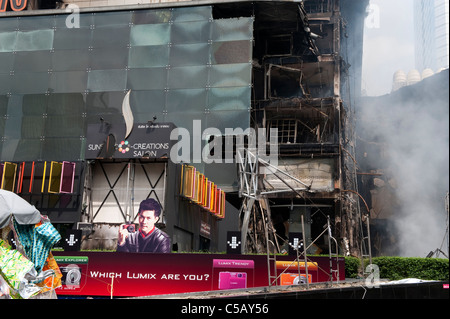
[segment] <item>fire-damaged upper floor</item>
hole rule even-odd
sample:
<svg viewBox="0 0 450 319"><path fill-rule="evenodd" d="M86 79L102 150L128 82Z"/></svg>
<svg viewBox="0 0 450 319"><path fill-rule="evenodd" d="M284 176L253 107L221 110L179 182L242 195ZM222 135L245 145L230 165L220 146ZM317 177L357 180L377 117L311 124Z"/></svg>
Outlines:
<svg viewBox="0 0 450 319"><path fill-rule="evenodd" d="M340 37L342 21L339 8L339 1L305 1L300 3L289 3L275 4L271 3L261 7L261 18L255 22L255 49L253 55L253 86L252 97L255 126L278 130L279 151L281 156L309 157L313 154L321 156L337 156L339 152L340 118L342 107L340 98L341 84L341 70L344 63L340 53Z"/></svg>
<svg viewBox="0 0 450 319"><path fill-rule="evenodd" d="M213 12L215 18L241 17L248 16L254 17L254 44L252 60L252 126L266 128L268 137L270 129L278 129L279 154L290 156L310 156L314 154L326 156L336 156L339 152L339 140L340 114L342 107L340 99L341 83L341 72L346 69L346 64L340 54L342 19L340 13L340 2L331 0L296 2L285 1L249 2L233 2L214 5Z"/></svg>

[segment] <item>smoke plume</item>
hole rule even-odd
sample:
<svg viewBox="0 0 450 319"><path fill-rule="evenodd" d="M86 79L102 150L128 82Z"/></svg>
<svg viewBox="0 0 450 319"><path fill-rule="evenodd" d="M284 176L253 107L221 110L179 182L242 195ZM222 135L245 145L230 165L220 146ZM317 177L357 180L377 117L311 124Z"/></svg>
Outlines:
<svg viewBox="0 0 450 319"><path fill-rule="evenodd" d="M444 203L445 194L449 189L449 112L448 79L449 74L447 69L414 85L408 86L390 94L378 97L364 98L356 112L359 119L357 126L358 135L363 138L383 145L383 154L368 154L368 161L376 159L377 163L372 163L372 167L385 168L395 184L394 190L396 201L388 221L395 231L394 237L398 254L402 256L411 256L424 257L431 251L440 248L448 255L447 243L442 244L445 235L447 214Z"/></svg>

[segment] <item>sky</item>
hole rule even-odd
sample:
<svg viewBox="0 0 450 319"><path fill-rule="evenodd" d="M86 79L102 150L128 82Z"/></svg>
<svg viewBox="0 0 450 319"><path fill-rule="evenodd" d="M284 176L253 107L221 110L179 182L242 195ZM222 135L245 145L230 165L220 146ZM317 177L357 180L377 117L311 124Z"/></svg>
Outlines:
<svg viewBox="0 0 450 319"><path fill-rule="evenodd" d="M364 31L363 56L362 83L362 90L369 96L377 96L391 93L393 75L399 69L403 70L406 74L412 69L414 69L414 36L413 13L413 0L370 0L370 5L374 8L373 15L370 15L366 20Z"/></svg>

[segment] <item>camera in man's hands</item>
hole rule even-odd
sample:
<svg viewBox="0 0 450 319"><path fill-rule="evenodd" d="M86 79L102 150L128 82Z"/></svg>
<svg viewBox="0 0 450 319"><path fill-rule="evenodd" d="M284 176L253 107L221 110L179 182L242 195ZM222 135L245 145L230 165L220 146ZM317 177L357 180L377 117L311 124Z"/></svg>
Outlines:
<svg viewBox="0 0 450 319"><path fill-rule="evenodd" d="M134 233L136 230L135 225L130 223L125 225L124 224L124 228L128 230L129 233Z"/></svg>

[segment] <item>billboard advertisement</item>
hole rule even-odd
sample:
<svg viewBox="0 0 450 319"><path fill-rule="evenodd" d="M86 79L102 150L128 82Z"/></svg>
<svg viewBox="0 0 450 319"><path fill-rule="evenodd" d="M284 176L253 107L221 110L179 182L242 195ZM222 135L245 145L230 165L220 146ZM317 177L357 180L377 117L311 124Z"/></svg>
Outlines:
<svg viewBox="0 0 450 319"><path fill-rule="evenodd" d="M263 287L268 285L267 256L263 255L192 254L184 253L152 253L70 252L54 252L54 256L63 274L62 286L56 290L57 295L78 296L133 297L195 292ZM313 261L308 264L309 282L329 281L329 257L311 257ZM291 274L278 280L278 284L288 284L291 277L292 284L303 282L295 281L294 271L292 266ZM344 261L342 257L339 261L339 280L345 280ZM290 264L292 259L287 256L280 257ZM276 268L279 275L282 271L279 263ZM305 269L301 269L302 275Z"/></svg>

